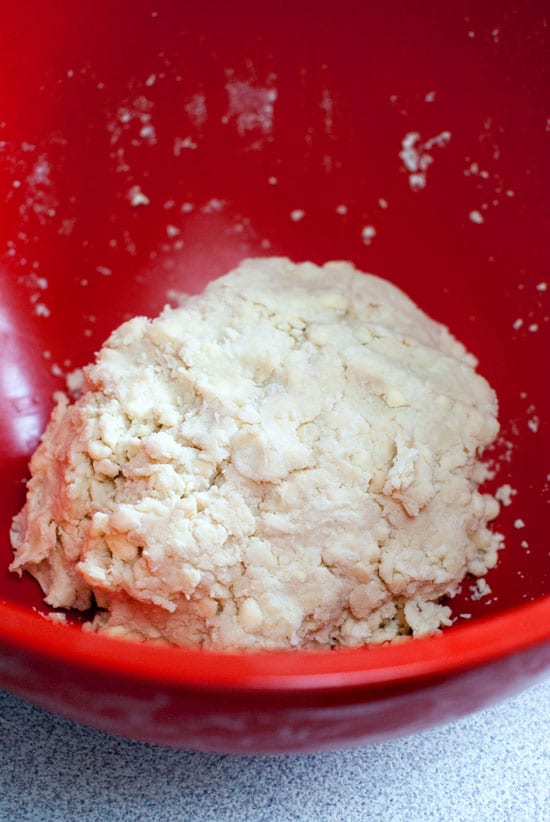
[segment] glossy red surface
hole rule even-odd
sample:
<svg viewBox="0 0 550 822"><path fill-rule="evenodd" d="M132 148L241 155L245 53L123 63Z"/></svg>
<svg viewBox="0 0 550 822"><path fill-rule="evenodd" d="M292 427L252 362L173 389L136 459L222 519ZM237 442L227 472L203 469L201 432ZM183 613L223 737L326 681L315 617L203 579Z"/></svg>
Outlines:
<svg viewBox="0 0 550 822"><path fill-rule="evenodd" d="M117 733L199 749L249 751L308 750L384 738L452 719L531 683L549 667L549 573L547 524L550 496L548 365L550 322L548 256L548 79L545 67L548 31L540 3L427 3L301 2L290 4L161 2L73 3L11 4L0 26L0 552L0 684L42 706ZM43 620L40 593L33 581L9 575L9 522L23 503L27 462L67 372L88 362L109 331L132 313L156 314L174 289L194 291L247 256L274 254L318 261L340 258L393 280L473 349L500 398L502 433L493 456L496 475L489 488L508 482L518 491L497 522L507 541L498 566L488 577L493 594L475 602L466 583L453 611L472 614L440 636L389 648L312 654L220 655L142 647L90 635Z"/></svg>

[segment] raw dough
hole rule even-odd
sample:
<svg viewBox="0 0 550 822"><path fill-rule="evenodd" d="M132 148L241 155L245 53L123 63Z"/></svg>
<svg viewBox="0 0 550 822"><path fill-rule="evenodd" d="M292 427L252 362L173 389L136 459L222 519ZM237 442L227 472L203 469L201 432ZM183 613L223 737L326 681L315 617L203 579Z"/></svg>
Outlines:
<svg viewBox="0 0 550 822"><path fill-rule="evenodd" d="M109 634L179 645L262 648L364 644L431 632L450 623L450 608L437 600L454 593L467 572L480 576L495 564L501 537L485 527L499 512L495 499L476 490L486 474L478 456L498 433L496 394L475 370L476 360L443 326L430 319L394 285L337 261L318 267L274 258L247 261L175 309L167 307L155 321L139 316L117 328L85 371L84 393L74 405L62 396L32 461L27 503L12 525L13 571L27 570L38 579L51 606L86 610L96 602L100 609L88 629Z"/></svg>

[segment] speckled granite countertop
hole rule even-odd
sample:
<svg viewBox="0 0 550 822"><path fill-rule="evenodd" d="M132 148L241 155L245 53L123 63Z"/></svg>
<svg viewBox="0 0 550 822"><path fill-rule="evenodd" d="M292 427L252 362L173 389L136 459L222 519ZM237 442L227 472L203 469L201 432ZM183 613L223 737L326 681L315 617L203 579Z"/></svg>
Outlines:
<svg viewBox="0 0 550 822"><path fill-rule="evenodd" d="M433 820L453 822L548 822L550 818L550 681L495 707L442 728L404 739L336 753L267 757L230 756L177 751L109 736L44 713L0 691L0 821L5 822L140 822L185 822L203 822L316 821L427 822Z"/></svg>

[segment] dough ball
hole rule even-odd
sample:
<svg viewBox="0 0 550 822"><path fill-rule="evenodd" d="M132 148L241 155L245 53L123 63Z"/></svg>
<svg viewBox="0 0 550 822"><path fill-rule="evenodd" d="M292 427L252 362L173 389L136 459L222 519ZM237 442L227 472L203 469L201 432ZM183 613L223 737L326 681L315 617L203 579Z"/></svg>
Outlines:
<svg viewBox="0 0 550 822"><path fill-rule="evenodd" d="M12 524L13 571L29 571L39 582L50 606L98 610L89 630L146 641L217 648L277 648L367 644L435 631L450 622L450 609L440 598L453 595L467 572L480 576L495 564L501 538L486 527L499 511L494 499L477 491L485 472L478 458L498 433L496 394L475 370L476 361L445 327L430 319L398 288L343 261L317 265L276 258L249 260L176 308L167 307L156 320L137 317L117 328L85 371L84 393L73 405L61 397L32 461L26 506Z"/></svg>

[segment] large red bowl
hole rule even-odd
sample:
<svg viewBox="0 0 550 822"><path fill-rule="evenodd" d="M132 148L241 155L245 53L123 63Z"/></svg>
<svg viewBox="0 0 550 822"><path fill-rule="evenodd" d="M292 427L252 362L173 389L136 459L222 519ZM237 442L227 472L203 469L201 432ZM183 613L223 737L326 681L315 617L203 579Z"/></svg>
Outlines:
<svg viewBox="0 0 550 822"><path fill-rule="evenodd" d="M550 666L548 523L550 492L548 235L548 83L544 10L539 3L317 2L150 3L131 1L106 5L89 2L15 3L3 9L0 33L0 484L0 684L38 705L119 734L198 749L249 752L308 750L381 739L452 719L533 683ZM320 262L337 257L394 280L474 350L500 397L502 433L493 455L495 474L490 489L508 483L517 491L497 522L507 545L489 579L492 595L472 602L469 582L453 605L458 621L442 635L387 647L332 652L229 655L145 647L96 636L47 621L36 583L9 575L9 522L23 503L27 464L66 373L90 360L109 331L132 313L156 314L173 289L196 291L244 257L268 253Z"/></svg>

